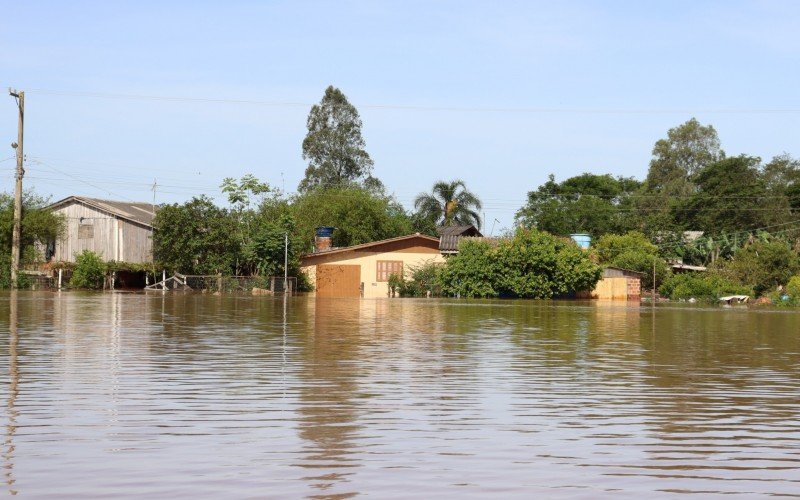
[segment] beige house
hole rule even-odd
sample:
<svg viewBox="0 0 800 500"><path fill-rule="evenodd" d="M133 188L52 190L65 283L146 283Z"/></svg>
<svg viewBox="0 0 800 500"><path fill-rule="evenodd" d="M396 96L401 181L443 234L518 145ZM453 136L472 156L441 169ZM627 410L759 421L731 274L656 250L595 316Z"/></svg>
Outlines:
<svg viewBox="0 0 800 500"><path fill-rule="evenodd" d="M58 241L50 242L44 252L46 260L60 262L75 262L75 256L86 249L99 254L104 260L131 263L145 263L152 262L152 242L154 210L158 208L148 203L140 203L113 201L77 196L70 196L49 206L48 209L65 217L66 227L64 235Z"/></svg>
<svg viewBox="0 0 800 500"><path fill-rule="evenodd" d="M323 250L301 256L301 268L315 288L317 297L356 297L373 298L389 296L388 277L393 274L406 275L415 267L431 262L444 264L444 258L439 249L440 239L417 233L410 235L348 247ZM326 247L318 244L318 248Z"/></svg>

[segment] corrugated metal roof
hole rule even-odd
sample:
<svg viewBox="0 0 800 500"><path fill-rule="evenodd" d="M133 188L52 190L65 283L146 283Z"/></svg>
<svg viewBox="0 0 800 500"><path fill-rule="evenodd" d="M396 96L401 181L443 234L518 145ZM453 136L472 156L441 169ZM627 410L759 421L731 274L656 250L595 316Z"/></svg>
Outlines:
<svg viewBox="0 0 800 500"><path fill-rule="evenodd" d="M471 225L457 225L443 226L437 227L437 234L442 235L458 235L481 236L480 232L475 226L470 224Z"/></svg>
<svg viewBox="0 0 800 500"><path fill-rule="evenodd" d="M635 275L639 277L645 276L646 273L641 272L619 267L615 266L606 266L603 271L603 277L615 277L613 273L609 273L609 271L617 271L625 275Z"/></svg>
<svg viewBox="0 0 800 500"><path fill-rule="evenodd" d="M482 235L478 229L473 225L452 225L450 226L442 226L437 228L437 232L440 236L440 241L439 250L442 252L457 252L459 242L462 237L481 237Z"/></svg>
<svg viewBox="0 0 800 500"><path fill-rule="evenodd" d="M152 227L154 215L153 210L153 204L144 202L128 202L100 199L78 196L71 196L52 204L47 208L54 209L73 202L80 203L141 225ZM158 206L155 206L155 210L158 211Z"/></svg>

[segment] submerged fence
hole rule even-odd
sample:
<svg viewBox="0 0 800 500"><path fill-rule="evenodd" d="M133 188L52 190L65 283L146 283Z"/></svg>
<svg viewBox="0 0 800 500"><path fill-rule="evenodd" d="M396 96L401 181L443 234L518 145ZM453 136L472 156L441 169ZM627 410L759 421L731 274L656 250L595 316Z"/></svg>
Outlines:
<svg viewBox="0 0 800 500"><path fill-rule="evenodd" d="M297 292L297 277L290 277L238 276L208 275L182 275L177 273L170 277L146 287L149 290L171 290L196 291L228 293L250 293L255 295L278 294L288 293L293 294Z"/></svg>

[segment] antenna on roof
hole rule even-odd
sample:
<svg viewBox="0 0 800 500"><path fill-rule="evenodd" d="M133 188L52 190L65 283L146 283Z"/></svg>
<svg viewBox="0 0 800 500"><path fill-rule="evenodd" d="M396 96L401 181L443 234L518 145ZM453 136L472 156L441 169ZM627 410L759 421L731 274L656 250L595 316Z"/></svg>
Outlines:
<svg viewBox="0 0 800 500"><path fill-rule="evenodd" d="M496 217L493 222L492 227L490 233L490 238L493 234L494 228L495 227L495 223L500 222Z"/></svg>
<svg viewBox="0 0 800 500"><path fill-rule="evenodd" d="M157 191L157 181L155 178L152 187L153 194L152 211L154 217L155 215L156 193Z"/></svg>

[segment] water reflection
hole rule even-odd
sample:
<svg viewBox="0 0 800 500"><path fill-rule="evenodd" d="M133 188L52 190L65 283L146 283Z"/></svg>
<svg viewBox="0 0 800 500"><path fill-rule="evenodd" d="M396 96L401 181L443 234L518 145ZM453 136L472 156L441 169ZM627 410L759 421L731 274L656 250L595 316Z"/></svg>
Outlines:
<svg viewBox="0 0 800 500"><path fill-rule="evenodd" d="M299 434L306 442L304 460L298 465L311 471L305 478L313 483L315 488L325 491L330 489L334 483L345 481L349 475L348 469L358 466L358 461L351 451L357 430L358 406L355 399L361 368L357 362L361 355L357 339L360 316L360 301L356 299L316 300L313 309L309 310L314 327L305 340L302 367L299 375L304 381L300 389Z"/></svg>
<svg viewBox="0 0 800 500"><path fill-rule="evenodd" d="M14 437L17 431L17 420L20 412L16 406L16 401L19 394L19 377L18 354L19 339L18 332L18 294L17 290L11 290L9 297L9 327L8 350L9 381L6 420L7 418L3 457L4 459L5 481L9 494L15 495L19 492L15 489L14 468L14 456L15 452Z"/></svg>
<svg viewBox="0 0 800 500"><path fill-rule="evenodd" d="M800 486L800 315L701 308L684 309L587 302L305 299L183 294L76 294L19 293L0 296L1 321L9 324L0 334L6 394L4 456L6 490L38 496L167 496L179 491L207 497L258 496L343 498L363 494L379 496L632 496L671 497L679 493L793 495Z"/></svg>

